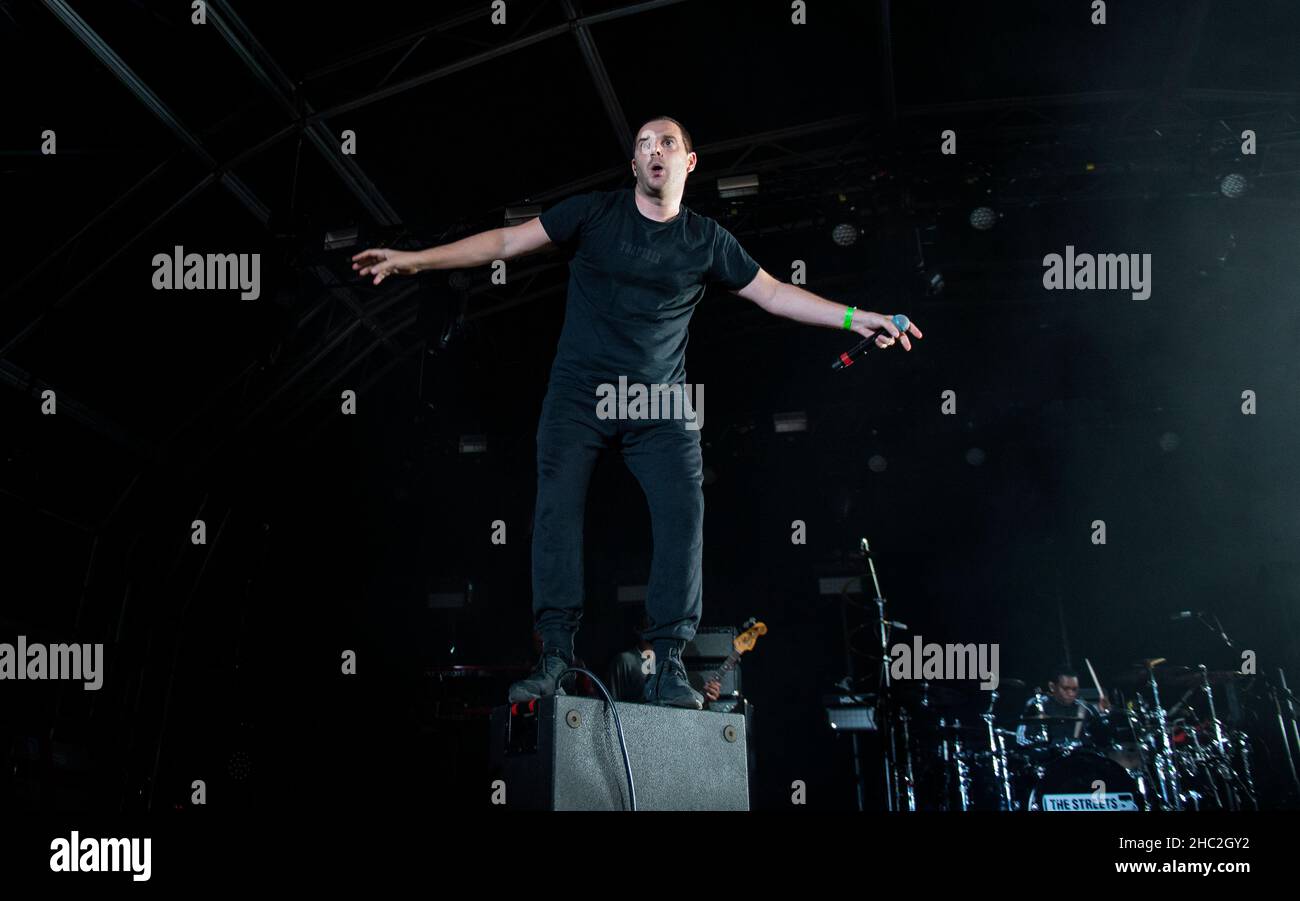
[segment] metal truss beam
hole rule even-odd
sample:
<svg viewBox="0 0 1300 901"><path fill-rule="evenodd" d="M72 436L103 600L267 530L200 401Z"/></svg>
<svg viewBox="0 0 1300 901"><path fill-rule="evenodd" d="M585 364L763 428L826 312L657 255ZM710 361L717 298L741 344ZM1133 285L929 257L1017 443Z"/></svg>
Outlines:
<svg viewBox="0 0 1300 901"><path fill-rule="evenodd" d="M209 21L273 99L293 119L306 122L303 131L309 141L377 223L386 227L400 223L401 217L352 157L341 154L336 137L330 134L326 125L318 120L309 120L314 108L297 92L293 83L225 0L209 0Z"/></svg>

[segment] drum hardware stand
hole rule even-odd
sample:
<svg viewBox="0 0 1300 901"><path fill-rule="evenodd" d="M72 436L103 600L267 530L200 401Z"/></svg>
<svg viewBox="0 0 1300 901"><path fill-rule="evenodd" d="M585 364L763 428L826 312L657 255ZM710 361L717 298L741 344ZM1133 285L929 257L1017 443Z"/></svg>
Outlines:
<svg viewBox="0 0 1300 901"><path fill-rule="evenodd" d="M1231 757L1228 746L1228 741L1217 714L1212 686L1208 676L1207 668L1203 663L1200 667L1202 675L1203 690L1206 696L1211 721L1214 731L1216 751L1215 763L1219 776L1224 782L1229 801L1228 810L1243 810L1242 796L1243 790L1257 809L1258 803L1255 797L1248 769L1245 772L1245 780L1238 776L1231 767ZM1243 765L1248 768L1248 763L1243 757Z"/></svg>
<svg viewBox="0 0 1300 901"><path fill-rule="evenodd" d="M1126 769L1136 782L1138 792L1143 801L1144 809L1151 810L1151 799L1147 786L1153 780L1147 764L1147 747L1137 728L1138 716L1133 703L1122 690L1116 688L1114 709L1122 712L1125 724L1138 756L1138 767L1134 769ZM1141 706L1142 700L1139 693L1135 699Z"/></svg>
<svg viewBox="0 0 1300 901"><path fill-rule="evenodd" d="M1287 685L1285 674L1283 670L1279 667L1278 672L1280 684L1285 696L1288 713L1288 717L1291 723L1291 728L1297 747L1300 752L1300 722L1297 718L1296 708L1294 703L1295 697Z"/></svg>
<svg viewBox="0 0 1300 901"><path fill-rule="evenodd" d="M940 746L942 753L944 780L944 790L941 803L941 810L949 812L952 793L952 774L955 768L957 778L957 791L961 811L969 811L969 773L964 760L964 753L960 737L960 720L953 720L953 730L950 739L946 718L941 717L938 722L939 730L942 735Z"/></svg>
<svg viewBox="0 0 1300 901"><path fill-rule="evenodd" d="M939 809L945 812L949 811L952 791L951 782L951 757L946 730L946 718L940 717L938 721L939 730L941 737L939 746L941 756L943 776L943 791L939 805Z"/></svg>
<svg viewBox="0 0 1300 901"><path fill-rule="evenodd" d="M1212 687L1208 678L1206 665L1202 664L1198 666L1202 673L1202 687L1206 695L1216 751L1212 756L1214 764L1212 768L1204 764L1213 786L1213 770L1217 770L1219 778L1223 780L1229 801L1228 809L1242 810L1241 796L1243 792L1254 808L1258 810L1258 799L1255 793L1249 761L1249 748L1243 743L1239 743L1243 769L1242 775L1238 776L1231 766L1231 758L1226 737L1216 711ZM1226 633L1218 616L1211 613L1212 624L1203 613L1197 613L1197 619L1220 639L1224 645L1235 653L1237 649L1235 644ZM1300 747L1300 731L1296 732L1297 747ZM1288 762L1291 763L1290 749L1288 744L1287 751ZM1294 782L1296 776L1293 762L1291 770ZM1300 791L1300 780L1296 788Z"/></svg>
<svg viewBox="0 0 1300 901"><path fill-rule="evenodd" d="M1198 715L1192 706L1186 706L1187 717L1182 721L1184 732L1191 744L1192 750L1191 756L1192 765L1188 767L1187 776L1193 777L1199 774L1203 775L1213 795L1213 799L1218 809L1224 809L1224 802L1216 782L1216 777L1221 777L1209 763L1209 755L1200 742L1197 730ZM1185 793L1185 798L1189 800L1196 811L1201 809L1202 793L1190 787Z"/></svg>
<svg viewBox="0 0 1300 901"><path fill-rule="evenodd" d="M1152 692L1154 715L1157 729L1159 745L1156 754L1155 766L1157 781L1157 787L1163 803L1171 810L1183 810L1182 799L1176 762L1174 758L1165 711L1161 704L1155 673L1155 661L1147 664L1149 676L1149 685Z"/></svg>
<svg viewBox="0 0 1300 901"><path fill-rule="evenodd" d="M989 706L981 718L985 721L989 742L989 748L997 780L1000 787L999 809L1006 811L1012 810L1012 792L1004 737L995 730L993 710L1000 693L996 689L991 692Z"/></svg>
<svg viewBox="0 0 1300 901"><path fill-rule="evenodd" d="M1254 810L1259 811L1259 802L1254 783L1251 759L1252 753L1247 735L1240 731L1234 731L1233 735L1236 743L1238 755L1242 765L1242 778L1248 798Z"/></svg>
<svg viewBox="0 0 1300 901"><path fill-rule="evenodd" d="M961 719L955 719L953 724L954 728L953 737L954 760L956 768L960 809L964 812L970 810L970 774L961 738Z"/></svg>
<svg viewBox="0 0 1300 901"><path fill-rule="evenodd" d="M908 812L916 812L916 803L910 737L908 725L909 717L906 708L899 708L898 718L902 736L904 755L903 781L905 786L906 803Z"/></svg>
<svg viewBox="0 0 1300 901"><path fill-rule="evenodd" d="M1151 804L1151 799L1147 788L1148 776L1144 768L1136 771L1130 771L1137 785L1139 794L1143 801L1144 809L1149 811L1152 809Z"/></svg>
<svg viewBox="0 0 1300 901"><path fill-rule="evenodd" d="M1139 750L1141 764L1139 786L1144 799L1148 804L1148 810L1152 809L1151 805L1152 799L1148 793L1148 784L1153 792L1159 786L1153 761L1155 748L1145 724L1150 720L1149 709L1141 693L1136 691L1132 703L1137 708L1129 707L1127 713L1131 735ZM1142 735L1138 734L1137 723L1143 724Z"/></svg>
<svg viewBox="0 0 1300 901"><path fill-rule="evenodd" d="M1218 752L1216 760L1220 775L1225 781L1230 801L1230 810L1243 810L1242 793L1254 809L1259 810L1259 805L1251 770L1249 746L1243 736L1239 736L1237 744L1242 765L1242 772L1239 776L1232 766L1228 742L1216 712L1212 687L1208 678L1206 667L1203 663L1200 667ZM1226 633L1219 618L1212 614L1213 625L1206 619L1204 614L1198 614L1199 621L1218 637L1224 645L1235 653L1238 648ZM1295 715L1292 709L1292 724L1296 734L1297 747L1300 747L1300 730L1296 726ZM1297 781L1297 789L1300 790L1300 780L1295 780L1295 771L1292 763L1293 781ZM1285 686L1285 676L1279 668L1279 673ZM1288 744L1287 755L1290 763L1290 749Z"/></svg>
<svg viewBox="0 0 1300 901"><path fill-rule="evenodd" d="M1046 696L1042 691L1040 687L1035 687L1035 692L1033 700L1033 706L1040 717L1045 717L1045 712L1044 704ZM1037 726L1038 734L1036 741L1048 742L1049 738L1046 725Z"/></svg>
<svg viewBox="0 0 1300 901"><path fill-rule="evenodd" d="M1289 772L1298 798L1300 798L1300 776L1298 776L1296 763L1291 746L1291 734L1287 731L1286 720L1289 718L1298 749L1300 749L1300 727L1297 723L1294 696L1287 685L1284 671L1279 667L1278 672L1280 687L1269 684L1269 690L1272 695L1276 711L1278 724ZM1283 712L1283 702L1285 698L1286 713Z"/></svg>
<svg viewBox="0 0 1300 901"><path fill-rule="evenodd" d="M1202 677L1202 687L1207 699L1207 704L1214 735L1214 742L1220 754L1225 753L1225 739L1215 706L1212 686L1208 677L1208 671L1205 664L1199 664Z"/></svg>

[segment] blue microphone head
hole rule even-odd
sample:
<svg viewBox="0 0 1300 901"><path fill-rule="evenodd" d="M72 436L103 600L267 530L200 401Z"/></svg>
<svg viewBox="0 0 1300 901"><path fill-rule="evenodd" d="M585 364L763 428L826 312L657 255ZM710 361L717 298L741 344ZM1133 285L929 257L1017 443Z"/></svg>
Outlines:
<svg viewBox="0 0 1300 901"><path fill-rule="evenodd" d="M908 328L910 321L906 315L899 313L901 314L895 314L892 318L893 323L901 332L905 332Z"/></svg>

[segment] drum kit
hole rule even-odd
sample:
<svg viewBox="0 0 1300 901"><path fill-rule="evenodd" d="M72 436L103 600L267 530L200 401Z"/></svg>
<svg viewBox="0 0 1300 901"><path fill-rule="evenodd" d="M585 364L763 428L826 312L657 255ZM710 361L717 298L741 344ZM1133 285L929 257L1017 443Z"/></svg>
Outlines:
<svg viewBox="0 0 1300 901"><path fill-rule="evenodd" d="M1169 665L1163 658L1148 659L1111 679L1115 696L1089 715L1055 716L1044 713L1047 696L1037 691L1024 708L998 716L999 691L979 692L978 699L948 683L917 681L892 685L893 794L901 810L1092 811L1217 810L1258 810L1248 734L1225 724L1215 699L1249 677L1238 673ZM999 689L1025 687L1021 680L1002 679ZM1179 691L1182 696L1169 709L1163 705ZM1106 698L1093 671L1099 697Z"/></svg>
<svg viewBox="0 0 1300 901"><path fill-rule="evenodd" d="M964 690L965 676L931 681L893 675L893 634L909 627L891 618L868 540L862 537L857 548L863 560L862 590L874 601L875 612L849 634L870 628L879 642L875 654L854 647L859 656L880 662L875 677L847 677L827 703L833 729L877 731L881 736L886 810L1061 811L1259 810L1252 742L1239 700L1248 695L1254 699L1255 728L1276 723L1282 755L1273 754L1267 772L1272 804L1279 789L1300 799L1300 698L1288 688L1284 671L1278 667L1276 680L1255 671L1254 652L1239 649L1212 612L1179 611L1170 620L1196 620L1217 638L1214 659L1242 660L1242 672L1176 665L1161 657L1148 658L1112 674L1107 693L1090 661L1086 661L1098 706L1078 703L1076 684L1055 686L1056 698L1037 690L1022 707L1017 701L1031 691L1021 679L1001 678ZM865 809L867 792L857 734L853 735L859 809ZM1258 708L1262 700L1270 701L1277 718L1259 718ZM854 707L870 707L870 717L848 717ZM998 707L1008 689L1020 689L1010 704ZM1290 780L1283 784L1280 763L1285 765Z"/></svg>

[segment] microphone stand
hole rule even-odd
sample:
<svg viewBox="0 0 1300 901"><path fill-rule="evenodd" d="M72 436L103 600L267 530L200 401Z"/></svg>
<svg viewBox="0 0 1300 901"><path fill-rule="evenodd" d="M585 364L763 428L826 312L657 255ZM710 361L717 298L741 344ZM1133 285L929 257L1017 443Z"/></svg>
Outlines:
<svg viewBox="0 0 1300 901"><path fill-rule="evenodd" d="M900 771L898 762L890 668L889 639L890 622L886 615L886 602L881 591L868 541L865 537L860 539L859 550L865 562L864 567L871 581L877 608L878 632L880 647L880 690L877 697L877 721L880 725L884 742L883 762L884 766L886 809L893 813L900 809L900 794L906 794L908 811L915 811L914 791L911 782L910 749L905 748L903 752L909 756L903 778L906 784L899 789ZM904 724L903 733L906 741L907 730Z"/></svg>

